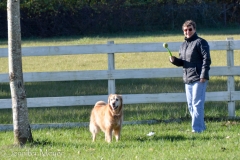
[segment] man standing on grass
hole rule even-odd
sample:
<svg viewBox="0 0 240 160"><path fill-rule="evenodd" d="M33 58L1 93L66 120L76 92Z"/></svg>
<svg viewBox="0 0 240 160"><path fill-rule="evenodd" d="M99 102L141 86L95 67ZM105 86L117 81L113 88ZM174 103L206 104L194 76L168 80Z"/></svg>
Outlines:
<svg viewBox="0 0 240 160"><path fill-rule="evenodd" d="M192 132L195 133L195 132L199 133L203 132L206 128L204 120L204 110L205 94L207 85L209 78L209 73L211 61L210 55L210 51L209 46L207 41L199 37L196 32L196 23L191 20L186 20L182 27L183 33L185 37L185 41L182 44L179 51L179 59L174 56L170 56L170 62L177 66L183 66L183 80L185 84L185 88L188 106L188 108L192 118Z"/></svg>

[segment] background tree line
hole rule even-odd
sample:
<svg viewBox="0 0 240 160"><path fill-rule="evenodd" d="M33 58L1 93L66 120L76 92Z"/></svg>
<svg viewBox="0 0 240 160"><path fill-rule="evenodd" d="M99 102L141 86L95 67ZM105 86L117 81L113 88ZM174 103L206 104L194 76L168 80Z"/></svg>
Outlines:
<svg viewBox="0 0 240 160"><path fill-rule="evenodd" d="M188 19L192 19L197 22L198 28L205 27L240 26L240 0L20 0L21 20L21 25L22 37L40 37L63 36L81 35L105 33L127 32L146 31L154 31L179 29L184 21ZM0 38L7 38L7 0L0 0Z"/></svg>

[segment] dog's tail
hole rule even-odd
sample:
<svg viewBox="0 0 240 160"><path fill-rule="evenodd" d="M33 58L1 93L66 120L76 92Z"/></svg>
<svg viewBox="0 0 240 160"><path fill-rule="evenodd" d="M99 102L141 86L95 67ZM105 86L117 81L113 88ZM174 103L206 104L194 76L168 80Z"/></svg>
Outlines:
<svg viewBox="0 0 240 160"><path fill-rule="evenodd" d="M97 101L99 102L96 102L95 106L98 105L106 105L106 102L102 101Z"/></svg>

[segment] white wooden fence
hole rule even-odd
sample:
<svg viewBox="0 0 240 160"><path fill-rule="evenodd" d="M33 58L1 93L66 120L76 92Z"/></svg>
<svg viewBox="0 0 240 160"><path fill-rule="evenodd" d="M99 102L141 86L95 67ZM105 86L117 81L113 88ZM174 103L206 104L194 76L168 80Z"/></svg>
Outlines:
<svg viewBox="0 0 240 160"><path fill-rule="evenodd" d="M112 41L110 41L106 44L88 45L62 46L34 47L26 47L22 48L22 56L50 56L63 55L86 54L91 54L108 53L108 70L80 71L56 72L44 72L24 73L24 81L27 82L60 81L91 80L108 80L108 93L115 93L115 79L146 78L182 77L182 68L168 68L146 69L115 69L114 55L118 53L145 52L166 52L166 49L162 47L162 43L145 43L123 44L116 44ZM211 92L206 92L206 101L228 101L228 111L229 117L235 117L235 101L240 101L240 91L235 91L234 76L240 76L240 66L234 66L234 50L240 50L240 40L234 40L230 37L225 41L209 41L210 49L212 50L226 50L227 54L226 61L227 59L227 66L215 67L211 67L210 76L228 76L227 85L227 91ZM99 100L107 100L107 95L92 95L90 96L79 96L57 97L27 98L27 107L41 107L64 106L92 105ZM158 94L127 94L123 95L125 105L126 104L147 103L182 102L186 102L185 93L160 93ZM11 108L11 99L0 99L0 109L7 108ZM168 44L173 52L178 51L179 47L182 42L172 42ZM0 74L0 82L9 82L8 73ZM0 57L8 57L8 52L7 48L0 48Z"/></svg>

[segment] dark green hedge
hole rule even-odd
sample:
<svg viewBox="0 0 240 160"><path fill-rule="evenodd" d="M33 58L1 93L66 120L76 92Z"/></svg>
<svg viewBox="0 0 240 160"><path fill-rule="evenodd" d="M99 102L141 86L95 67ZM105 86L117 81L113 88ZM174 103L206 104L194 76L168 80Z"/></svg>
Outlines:
<svg viewBox="0 0 240 160"><path fill-rule="evenodd" d="M79 0L21 0L21 23L22 37L37 37L65 36L107 33L126 32L147 31L152 31L180 29L183 22L188 19L194 19L197 23L198 27L220 27L224 25L240 25L240 4L236 2L222 3L215 1L206 1L180 0L176 1L156 0ZM6 0L0 2L0 38L7 38L7 21Z"/></svg>

